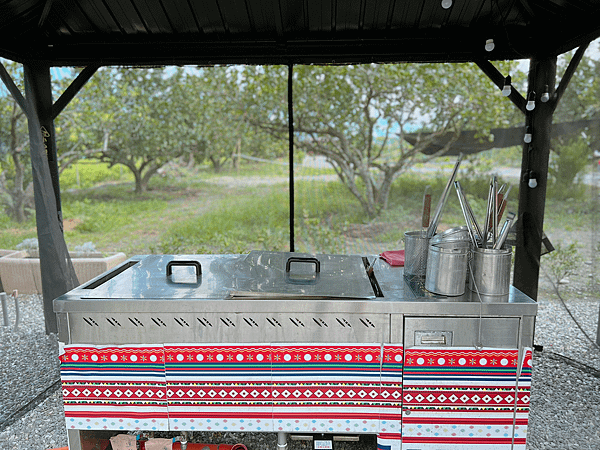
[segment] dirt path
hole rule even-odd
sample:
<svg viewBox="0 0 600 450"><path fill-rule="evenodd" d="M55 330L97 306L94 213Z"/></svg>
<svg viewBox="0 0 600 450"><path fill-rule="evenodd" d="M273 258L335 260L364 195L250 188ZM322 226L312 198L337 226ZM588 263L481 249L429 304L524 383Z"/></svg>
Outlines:
<svg viewBox="0 0 600 450"><path fill-rule="evenodd" d="M266 186L283 184L287 185L289 182L289 177L267 177L255 176L243 177L221 176L217 178L212 178L204 180L205 182L216 185L224 186L232 188L247 187L251 187L264 185ZM336 174L330 174L328 175L302 176L296 176L293 180L298 181L332 182L340 180Z"/></svg>

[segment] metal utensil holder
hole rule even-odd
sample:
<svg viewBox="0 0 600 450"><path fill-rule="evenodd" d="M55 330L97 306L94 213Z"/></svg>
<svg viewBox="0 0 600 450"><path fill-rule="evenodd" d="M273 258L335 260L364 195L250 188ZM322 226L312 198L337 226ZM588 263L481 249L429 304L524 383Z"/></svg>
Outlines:
<svg viewBox="0 0 600 450"><path fill-rule="evenodd" d="M449 296L459 296L464 294L466 287L466 277L468 260L470 256L471 250L469 242L465 241L451 241L449 242L441 242L430 245L429 250L425 286L427 290L433 293Z"/></svg>
<svg viewBox="0 0 600 450"><path fill-rule="evenodd" d="M509 294L512 251L510 247L501 249L481 248L474 249L471 264L472 273L469 279L469 288L474 295L478 295L482 302L491 303L508 301Z"/></svg>
<svg viewBox="0 0 600 450"><path fill-rule="evenodd" d="M430 240L423 231L410 231L404 233L405 251L404 276L408 278L420 278L424 279L426 275L428 250Z"/></svg>

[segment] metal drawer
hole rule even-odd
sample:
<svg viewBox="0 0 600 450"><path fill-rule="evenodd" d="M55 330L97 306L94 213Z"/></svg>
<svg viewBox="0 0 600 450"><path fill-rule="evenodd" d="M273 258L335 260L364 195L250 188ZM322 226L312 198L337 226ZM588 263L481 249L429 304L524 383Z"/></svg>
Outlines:
<svg viewBox="0 0 600 450"><path fill-rule="evenodd" d="M501 348L519 348L520 318L516 317L503 318L497 317L472 318L456 317L404 317L404 344L406 348L415 347L437 347L441 346L454 347L471 347L476 345L479 339L480 321L481 319L481 343L484 347Z"/></svg>

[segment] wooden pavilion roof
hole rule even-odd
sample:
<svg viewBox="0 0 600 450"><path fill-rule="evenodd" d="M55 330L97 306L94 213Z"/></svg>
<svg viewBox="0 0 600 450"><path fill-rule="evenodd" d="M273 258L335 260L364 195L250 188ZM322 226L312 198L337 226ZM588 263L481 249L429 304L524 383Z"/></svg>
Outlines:
<svg viewBox="0 0 600 450"><path fill-rule="evenodd" d="M235 0L0 0L0 56L17 61L36 60L45 61L54 66L114 65L211 64L246 63L255 64L400 62L407 61L454 62L487 60L508 60L561 54L600 36L600 0L452 0L450 8L445 8L447 0ZM486 52L485 44L491 38L495 49Z"/></svg>

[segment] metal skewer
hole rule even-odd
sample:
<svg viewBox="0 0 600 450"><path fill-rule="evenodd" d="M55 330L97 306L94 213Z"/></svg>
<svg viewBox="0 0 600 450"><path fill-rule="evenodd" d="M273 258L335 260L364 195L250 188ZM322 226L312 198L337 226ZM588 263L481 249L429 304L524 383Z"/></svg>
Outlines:
<svg viewBox="0 0 600 450"><path fill-rule="evenodd" d="M505 242L507 238L508 234L516 216L512 211L507 214L507 218L501 229L500 234L493 248L496 249L501 249Z"/></svg>
<svg viewBox="0 0 600 450"><path fill-rule="evenodd" d="M474 227L474 232L478 233L476 237L479 237L480 241L482 238L482 232L480 227L477 221L473 211L461 187L461 195L462 195L468 212L471 219L471 221Z"/></svg>
<svg viewBox="0 0 600 450"><path fill-rule="evenodd" d="M470 239L474 247L477 247L477 243L472 227L470 217L465 204L460 185L458 181L455 181L454 183L459 201L466 223Z"/></svg>
<svg viewBox="0 0 600 450"><path fill-rule="evenodd" d="M498 189L497 180L496 176L493 176L493 180L492 184L493 186L492 209L493 213L492 232L492 246L496 245L496 241L498 236Z"/></svg>
<svg viewBox="0 0 600 450"><path fill-rule="evenodd" d="M430 238L434 235L437 230L438 223L441 215L442 210L446 202L447 198L450 188L454 181L456 177L463 155L461 152L456 162L451 176L448 182L436 207L433 218L431 222L427 231L427 237Z"/></svg>
<svg viewBox="0 0 600 450"><path fill-rule="evenodd" d="M490 184L488 194L486 211L486 215L484 225L483 235L481 236L482 242L482 247L487 248L488 237L490 226L491 215L492 205L493 185L493 181L490 181Z"/></svg>
<svg viewBox="0 0 600 450"><path fill-rule="evenodd" d="M458 181L455 181L455 185L459 198L459 202L462 201L468 214L469 219L466 218L467 222L470 220L474 236L476 242L478 236L481 241L482 232L481 234L481 229L477 221L464 192L462 189L462 187Z"/></svg>

